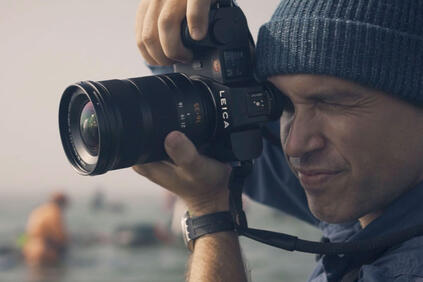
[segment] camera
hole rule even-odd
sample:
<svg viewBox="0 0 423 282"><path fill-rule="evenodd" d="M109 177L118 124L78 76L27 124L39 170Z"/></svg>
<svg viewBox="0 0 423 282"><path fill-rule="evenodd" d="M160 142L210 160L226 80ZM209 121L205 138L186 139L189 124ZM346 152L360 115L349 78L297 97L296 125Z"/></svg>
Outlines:
<svg viewBox="0 0 423 282"><path fill-rule="evenodd" d="M78 172L85 175L99 175L111 170L129 167L138 164L158 161L168 159L164 146L164 139L169 132L176 130L183 132L196 146L200 152L223 162L250 160L258 157L262 150L262 139L261 126L265 123L279 118L282 112L283 104L282 96L277 89L267 82L260 83L254 76L253 68L254 60L254 44L244 14L238 6L212 6L209 16L209 25L206 37L200 41L195 41L190 38L186 22L182 22L181 35L183 43L193 50L194 58L190 64L174 64L172 73L119 80L93 81L84 81L73 84L66 88L61 98L59 110L59 125L62 144L69 161Z"/></svg>

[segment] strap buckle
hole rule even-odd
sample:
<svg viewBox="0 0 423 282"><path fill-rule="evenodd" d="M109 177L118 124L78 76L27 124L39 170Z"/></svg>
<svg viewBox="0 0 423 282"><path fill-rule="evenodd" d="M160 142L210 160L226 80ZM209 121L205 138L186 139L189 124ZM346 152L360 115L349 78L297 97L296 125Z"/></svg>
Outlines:
<svg viewBox="0 0 423 282"><path fill-rule="evenodd" d="M239 235L243 234L244 230L248 229L248 225L245 213L243 210L242 201L242 195L245 178L251 173L252 169L252 160L240 162L239 166L233 167L230 177L229 182L229 188L230 192L229 196L230 206L231 213L235 224L235 229Z"/></svg>

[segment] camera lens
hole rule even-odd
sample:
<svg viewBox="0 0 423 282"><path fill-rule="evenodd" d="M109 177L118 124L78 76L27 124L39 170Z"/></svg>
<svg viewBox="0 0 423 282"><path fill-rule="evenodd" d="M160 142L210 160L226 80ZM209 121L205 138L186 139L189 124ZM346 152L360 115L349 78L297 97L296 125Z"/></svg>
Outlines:
<svg viewBox="0 0 423 282"><path fill-rule="evenodd" d="M62 143L66 154L73 167L80 173L86 175L95 175L104 173L108 171L131 166L138 163L144 163L167 159L164 147L164 140L167 134L174 130L182 131L197 145L205 144L216 133L216 108L214 98L208 85L200 80L192 79L181 73L172 73L164 75L141 77L122 80L95 81L85 81L69 86L64 92L61 99L59 113L59 124Z"/></svg>
<svg viewBox="0 0 423 282"><path fill-rule="evenodd" d="M92 102L88 102L84 107L81 112L80 125L80 133L83 141L90 153L95 156L98 154L99 143L98 124L96 114Z"/></svg>

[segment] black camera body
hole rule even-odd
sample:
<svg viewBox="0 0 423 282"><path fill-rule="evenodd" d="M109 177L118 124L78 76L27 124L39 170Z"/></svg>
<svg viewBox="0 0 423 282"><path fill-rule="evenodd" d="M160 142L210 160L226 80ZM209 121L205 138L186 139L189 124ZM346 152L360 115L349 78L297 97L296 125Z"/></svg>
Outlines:
<svg viewBox="0 0 423 282"><path fill-rule="evenodd" d="M276 118L282 114L274 108L282 105L279 101L274 101L279 98L268 91L273 88L271 84L264 85L257 82L254 76L254 43L245 16L240 8L235 6L212 8L209 15L209 27L206 37L200 41L196 41L191 38L185 21L183 21L181 38L185 46L193 50L194 58L191 64L174 64L174 72L186 74L194 79L208 80L208 84L214 87L213 91L217 114L216 136L220 137L210 141L210 149L202 152L222 161L250 160L258 157L262 151L262 138L260 130L260 125L268 120L273 111ZM270 91L277 92L276 88Z"/></svg>
<svg viewBox="0 0 423 282"><path fill-rule="evenodd" d="M200 41L191 40L185 19L182 24L181 31L181 38L184 45L192 50L194 54L193 62L189 64L174 64L174 71L184 73L190 76L195 75L206 77L226 85L243 84L248 81L253 81L254 51L254 43L250 33L246 19L240 8L231 6L220 8L211 8L209 15L209 24L208 31L204 39Z"/></svg>
<svg viewBox="0 0 423 282"><path fill-rule="evenodd" d="M103 174L107 171L131 166L135 164L152 162L167 159L164 147L164 139L169 132L176 130L184 132L202 153L224 162L250 160L258 157L262 150L262 137L260 128L264 123L279 118L282 112L282 96L277 89L269 83L259 83L254 77L254 44L244 15L240 8L229 5L224 7L212 7L209 16L209 26L207 35L202 41L195 41L190 38L186 22L182 23L181 34L183 43L189 48L193 50L194 58L190 64L174 64L174 73L118 80L112 80L96 82L90 81L79 82L68 87L63 94L59 111L59 123L62 142L68 159L79 173L89 175Z"/></svg>

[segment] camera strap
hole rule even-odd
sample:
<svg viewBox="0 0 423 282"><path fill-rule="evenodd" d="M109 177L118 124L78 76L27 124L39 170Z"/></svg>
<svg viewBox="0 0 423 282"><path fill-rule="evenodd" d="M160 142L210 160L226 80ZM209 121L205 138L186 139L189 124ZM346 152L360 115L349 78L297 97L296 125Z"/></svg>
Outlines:
<svg viewBox="0 0 423 282"><path fill-rule="evenodd" d="M249 228L247 222L246 216L242 206L242 194L245 178L251 173L253 166L253 161L240 161L237 166L233 166L229 181L229 188L230 192L229 199L231 213L235 224L235 230L238 234L263 243L269 245L286 250L325 255L356 254L360 254L365 258L380 253L393 246L417 236L423 236L423 225L419 225L408 228L398 232L377 236L367 240L341 243L318 242L303 240L297 237L282 233L264 230Z"/></svg>
<svg viewBox="0 0 423 282"><path fill-rule="evenodd" d="M230 192L229 196L230 206L231 213L235 224L235 228L238 234L242 234L248 227L246 216L243 210L242 201L242 195L245 178L251 173L252 169L252 161L251 160L247 161L241 161L239 166L234 166L232 169L229 181L229 188Z"/></svg>
<svg viewBox="0 0 423 282"><path fill-rule="evenodd" d="M230 7L234 6L234 4L233 0L218 0L216 3L216 8L226 7Z"/></svg>

